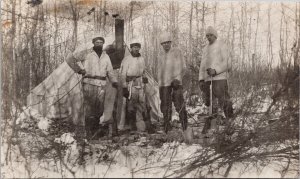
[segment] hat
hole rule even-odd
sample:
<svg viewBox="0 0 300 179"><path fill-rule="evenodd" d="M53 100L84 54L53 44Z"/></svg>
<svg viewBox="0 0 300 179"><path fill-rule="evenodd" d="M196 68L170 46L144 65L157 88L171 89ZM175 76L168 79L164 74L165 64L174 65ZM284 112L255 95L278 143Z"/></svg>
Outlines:
<svg viewBox="0 0 300 179"><path fill-rule="evenodd" d="M211 26L209 26L206 30L206 35L209 34L211 34L215 36L216 37L218 37L217 31Z"/></svg>
<svg viewBox="0 0 300 179"><path fill-rule="evenodd" d="M137 42L134 42L130 44L130 48L134 47L135 46L139 47L140 48L141 48L141 44Z"/></svg>
<svg viewBox="0 0 300 179"><path fill-rule="evenodd" d="M104 43L105 43L105 39L102 37L96 37L92 39L93 44L94 43L98 40L102 40L103 42Z"/></svg>
<svg viewBox="0 0 300 179"><path fill-rule="evenodd" d="M160 42L161 44L165 42L172 41L171 39L171 35L168 33L167 32L163 33L160 37Z"/></svg>

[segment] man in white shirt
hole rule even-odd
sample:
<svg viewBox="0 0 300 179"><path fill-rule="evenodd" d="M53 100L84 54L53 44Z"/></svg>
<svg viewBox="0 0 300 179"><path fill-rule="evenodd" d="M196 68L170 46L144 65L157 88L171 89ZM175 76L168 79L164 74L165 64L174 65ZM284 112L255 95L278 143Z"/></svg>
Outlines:
<svg viewBox="0 0 300 179"><path fill-rule="evenodd" d="M145 63L144 59L139 52L141 48L141 44L135 41L130 44L131 54L125 57L122 62L120 71L123 90L123 95L127 100L126 117L129 121L132 132L137 130L136 122L137 122L136 116L138 111L142 117L145 123L146 129L149 133L154 133L153 128L151 123L150 114L150 106L146 102L146 98L144 88L148 83L148 79L145 75Z"/></svg>
<svg viewBox="0 0 300 179"><path fill-rule="evenodd" d="M85 124L86 134L88 139L94 135L99 128L99 118L103 113L102 109L106 107L103 106L104 100L104 91L108 84L111 82L113 87L117 88L118 84L117 77L113 70L112 64L108 55L103 50L103 45L105 41L103 37L97 37L92 40L94 46L93 48L78 52L74 52L68 56L66 60L70 67L77 73L83 75L83 88L84 104ZM79 61L82 65L78 65ZM108 110L112 112L112 108Z"/></svg>
<svg viewBox="0 0 300 179"><path fill-rule="evenodd" d="M161 104L160 108L164 118L164 129L167 134L172 128L171 124L172 110L172 102L173 102L176 110L179 114L179 116L183 130L184 132L187 128L187 113L184 101L183 94L182 80L185 70L185 62L181 51L177 48L172 47L172 41L169 33L165 33L161 35L160 42L163 48L163 52L159 55L158 62L158 79Z"/></svg>
<svg viewBox="0 0 300 179"><path fill-rule="evenodd" d="M214 101L217 99L219 105L224 111L226 118L230 118L233 116L233 112L232 103L228 91L228 87L227 80L229 76L228 73L231 67L231 59L229 58L228 51L227 47L225 43L217 39L218 35L216 30L213 27L209 26L206 31L206 37L209 43L210 44L206 45L203 51L203 55L202 60L200 65L199 76L199 82L200 88L203 92L205 105L208 106L210 105L210 82L212 79L212 91L213 97L212 95L213 103L213 114L216 114L217 110L217 105Z"/></svg>

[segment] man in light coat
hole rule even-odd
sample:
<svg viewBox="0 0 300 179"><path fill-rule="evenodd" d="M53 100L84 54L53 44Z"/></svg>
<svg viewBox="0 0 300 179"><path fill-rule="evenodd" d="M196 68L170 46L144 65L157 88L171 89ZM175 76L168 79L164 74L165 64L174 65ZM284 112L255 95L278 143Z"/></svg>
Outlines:
<svg viewBox="0 0 300 179"><path fill-rule="evenodd" d="M131 53L123 59L120 71L121 75L121 79L123 90L123 95L127 100L126 117L129 121L132 132L137 130L136 124L137 120L136 116L138 112L142 116L146 126L146 130L150 133L154 132L151 122L150 113L150 106L146 102L146 98L144 89L148 82L148 78L145 75L145 63L144 59L139 52L141 48L141 44L135 41L130 44Z"/></svg>
<svg viewBox="0 0 300 179"><path fill-rule="evenodd" d="M103 37L97 37L92 40L94 47L80 52L74 52L68 56L66 61L73 70L77 73L83 75L83 82L82 80L83 87L84 105L85 123L85 127L87 138L89 139L98 131L99 127L99 118L102 114L103 111L101 109L107 110L112 113L113 110L107 108L103 106L104 100L104 92L108 85L112 84L111 85L116 88L118 87L117 76L113 70L112 64L108 55L103 50L103 45L105 41Z"/></svg>
<svg viewBox="0 0 300 179"><path fill-rule="evenodd" d="M173 102L176 110L179 114L179 116L183 130L184 132L187 128L187 114L185 105L183 95L182 79L185 71L185 62L181 51L177 48L172 47L172 42L171 37L169 33L163 33L160 38L160 42L163 48L163 52L159 55L158 62L158 79L161 104L160 108L164 118L164 130L167 134L172 128L171 124L172 110L172 102Z"/></svg>
<svg viewBox="0 0 300 179"><path fill-rule="evenodd" d="M231 67L231 60L228 54L228 49L225 43L217 39L218 35L216 30L213 27L209 26L206 31L206 37L209 43L210 44L206 45L203 51L203 55L202 60L200 66L199 75L199 79L200 89L202 90L205 104L206 106L210 105L210 82L212 79L212 90L213 108L212 113L215 114L217 113L217 105L214 101L217 99L219 105L224 111L226 118L231 118L233 114L233 110L232 105L228 91L228 87L227 80L229 75L228 73Z"/></svg>

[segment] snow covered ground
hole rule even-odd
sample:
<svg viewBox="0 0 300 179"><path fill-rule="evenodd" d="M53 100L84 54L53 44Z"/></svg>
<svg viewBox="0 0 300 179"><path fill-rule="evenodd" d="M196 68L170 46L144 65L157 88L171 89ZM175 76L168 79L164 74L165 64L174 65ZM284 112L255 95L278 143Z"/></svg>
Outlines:
<svg viewBox="0 0 300 179"><path fill-rule="evenodd" d="M79 154L79 147L78 143L74 138L74 133L70 132L65 132L55 138L51 138L52 143L47 142L46 138L51 134L51 120L43 117L28 108L22 113L17 121L18 126L23 130L20 134L21 141L16 139L12 146L8 163L5 162L7 147L7 142L4 138L2 142L1 157L1 178L8 178L29 177L34 178L83 178L87 177L108 178L121 177L128 178L128 177L141 178L175 177L179 175L182 168L186 167L205 151L209 155L215 152L214 148L200 143L188 145L177 141L167 142L162 142L161 145L150 145L147 137L141 136L129 144L125 142L114 143L110 141L105 141L94 144L89 144L85 149L85 162L82 166L78 164ZM227 177L259 178L263 177L278 178L282 177L283 164L287 162L277 158L268 162L256 162L249 160L242 163L238 162L233 164ZM183 176L195 178L204 177L223 177L226 172L227 165L211 172L212 168L218 167L220 161L216 160L213 164L206 165ZM188 121L193 124L199 120L198 115L202 115L207 113L207 108L203 105L199 105L194 107L188 106L187 110L191 117ZM39 158L35 153L38 145L50 145L58 147L61 151L60 155L54 152L55 147L49 152ZM298 177L299 173L297 173L299 165L292 162L289 169L283 177L293 178ZM264 146L253 146L248 152L253 154ZM24 129L41 131L29 136ZM176 113L172 120L177 121ZM264 99L265 103L269 103L268 99ZM273 146L267 146L271 151ZM35 116L29 119L28 116ZM18 146L22 146L22 151ZM38 138L38 142L34 141ZM37 122L33 123L34 119ZM289 145L288 143L283 145Z"/></svg>
<svg viewBox="0 0 300 179"><path fill-rule="evenodd" d="M32 159L30 162L30 167L25 168L25 163L19 156L19 159L15 158L13 162L8 165L2 165L2 178L16 178L21 177L44 178L74 178L72 177L81 178L91 177L104 178L130 178L128 177L140 178L175 177L174 172L192 160L193 155L203 149L199 144L189 145L174 142L172 143L166 143L160 148L143 147L143 148L137 145L124 146L119 149L114 151L107 155L103 155L101 159L101 153L88 156L85 166L81 166L77 165L73 166L69 163L64 163L70 167L67 170L62 162L54 162L54 160L38 161ZM268 165L263 167L261 171L257 171L255 167L249 161L249 166L247 167L243 164L234 164L228 177L259 178L265 177L272 178L280 178L281 174L278 170L282 169L279 164L279 161L275 161ZM220 173L207 173L209 169L203 166L201 176L195 172L192 172L185 176L186 177L196 178L201 177L222 177L226 169L225 167L218 171ZM293 178L297 177L297 168L294 168L294 170L287 173L284 177ZM72 144L69 151L73 151L72 155L76 158L76 145ZM29 177L27 170L31 170L31 174ZM104 160L103 156L107 156L106 160ZM74 158L68 161L76 160ZM100 158L102 161L98 162Z"/></svg>

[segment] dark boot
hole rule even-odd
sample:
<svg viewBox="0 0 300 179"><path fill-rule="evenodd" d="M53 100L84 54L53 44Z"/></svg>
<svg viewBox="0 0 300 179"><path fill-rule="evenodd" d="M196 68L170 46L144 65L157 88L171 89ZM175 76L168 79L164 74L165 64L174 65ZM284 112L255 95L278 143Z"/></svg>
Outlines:
<svg viewBox="0 0 300 179"><path fill-rule="evenodd" d="M227 102L225 106L224 104L223 111L224 109L224 113L227 119L230 118L234 117L233 116L233 110L232 103L231 102Z"/></svg>
<svg viewBox="0 0 300 179"><path fill-rule="evenodd" d="M96 139L95 136L96 138L98 131L99 133L99 121L96 117L92 116L88 117L86 119L86 128L87 138L88 140L95 139Z"/></svg>
<svg viewBox="0 0 300 179"><path fill-rule="evenodd" d="M165 121L164 124L164 130L166 134L170 131L172 130L172 126L170 122L171 121Z"/></svg>
<svg viewBox="0 0 300 179"><path fill-rule="evenodd" d="M92 136L91 124L88 117L86 117L85 120L85 131L87 140L89 140Z"/></svg>
<svg viewBox="0 0 300 179"><path fill-rule="evenodd" d="M78 162L79 165L84 165L86 162L84 157L85 155L85 151L86 145L85 141L82 141L77 144L78 148L79 155Z"/></svg>
<svg viewBox="0 0 300 179"><path fill-rule="evenodd" d="M145 123L146 127L146 131L150 134L156 133L155 132L155 127L152 123L151 121L151 117L150 112L151 108L147 108L145 112L143 112L143 119Z"/></svg>
<svg viewBox="0 0 300 179"><path fill-rule="evenodd" d="M84 139L86 138L86 131L85 126L82 126L78 125L80 126L75 126L75 138L77 142L77 145L79 152L78 164L80 165L84 165L85 163L84 155L86 144Z"/></svg>
<svg viewBox="0 0 300 179"><path fill-rule="evenodd" d="M136 121L136 112L134 112L130 111L129 113L128 111L128 116L129 122L131 129L131 131L136 131L137 130Z"/></svg>
<svg viewBox="0 0 300 179"><path fill-rule="evenodd" d="M204 126L202 130L202 134L206 134L207 132L211 127L211 123L212 117L208 117L205 119L205 123Z"/></svg>
<svg viewBox="0 0 300 179"><path fill-rule="evenodd" d="M185 131L187 128L187 112L185 108L183 110L182 108L182 112L181 110L179 116L180 119L183 131Z"/></svg>
<svg viewBox="0 0 300 179"><path fill-rule="evenodd" d="M155 132L155 127L151 122L150 120L146 120L148 121L144 121L146 126L146 131L150 134L156 133Z"/></svg>
<svg viewBox="0 0 300 179"><path fill-rule="evenodd" d="M75 137L74 137L76 141L80 144L80 143L84 143L84 141L86 137L86 133L85 126L81 125L75 125L75 132L74 130L75 134Z"/></svg>

